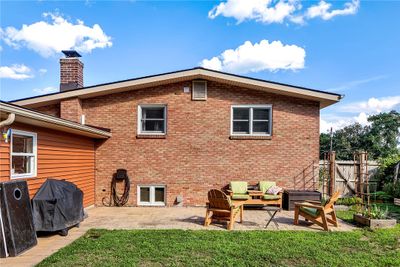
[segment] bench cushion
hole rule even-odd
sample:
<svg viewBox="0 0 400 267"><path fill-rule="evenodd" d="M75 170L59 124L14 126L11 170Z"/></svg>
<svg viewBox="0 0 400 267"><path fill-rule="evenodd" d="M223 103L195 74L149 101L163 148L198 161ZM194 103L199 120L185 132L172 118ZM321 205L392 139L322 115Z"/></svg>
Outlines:
<svg viewBox="0 0 400 267"><path fill-rule="evenodd" d="M234 194L247 194L248 188L248 184L247 182L237 181L231 181L230 184L230 189L233 193Z"/></svg>
<svg viewBox="0 0 400 267"><path fill-rule="evenodd" d="M234 200L246 200L250 198L251 197L247 194L233 194L231 198Z"/></svg>
<svg viewBox="0 0 400 267"><path fill-rule="evenodd" d="M281 198L281 197L282 196L278 195L265 194L263 197L264 200L277 200Z"/></svg>
<svg viewBox="0 0 400 267"><path fill-rule="evenodd" d="M267 181L260 181L259 184L259 190L263 192L265 194L269 188L276 185L276 183L275 182Z"/></svg>

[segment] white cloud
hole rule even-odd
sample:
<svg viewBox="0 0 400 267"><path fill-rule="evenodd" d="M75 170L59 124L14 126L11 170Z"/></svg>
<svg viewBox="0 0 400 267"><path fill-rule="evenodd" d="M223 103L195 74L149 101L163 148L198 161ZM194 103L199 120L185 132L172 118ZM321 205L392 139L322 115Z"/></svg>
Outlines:
<svg viewBox="0 0 400 267"><path fill-rule="evenodd" d="M42 68L40 69L39 70L40 75L43 75L47 73L47 69Z"/></svg>
<svg viewBox="0 0 400 267"><path fill-rule="evenodd" d="M8 27L4 29L0 29L0 36L5 42L5 43L14 48L19 48L24 46L38 53L44 57L48 57L67 49L74 49L84 53L88 53L97 48L104 48L112 46L111 37L106 35L98 24L94 24L92 27L84 25L84 21L78 20L75 24L65 19L62 15L55 13L42 13L46 21L41 21L28 25L23 25L21 29L17 29L13 27Z"/></svg>
<svg viewBox="0 0 400 267"><path fill-rule="evenodd" d="M25 80L23 79L33 78L34 76L31 72L30 68L23 64L14 64L11 66L0 66L0 78L6 78L18 80Z"/></svg>
<svg viewBox="0 0 400 267"><path fill-rule="evenodd" d="M357 87L360 85L365 84L372 82L377 81L384 79L385 79L389 76L385 75L380 75L372 77L369 78L351 81L337 87L331 88L327 90L330 91L343 91Z"/></svg>
<svg viewBox="0 0 400 267"><path fill-rule="evenodd" d="M247 41L242 45L235 49L230 49L226 50L219 55L210 59L205 59L199 64L203 67L223 71L238 73L258 72L265 70L273 71L282 70L296 70L304 68L304 62L306 53L304 49L295 45L285 45L278 41L274 41L270 43L266 40L262 40L261 42L253 44L249 41Z"/></svg>
<svg viewBox="0 0 400 267"><path fill-rule="evenodd" d="M329 20L336 16L351 15L356 14L359 8L360 1L358 0L353 0L344 4L344 8L342 9L337 9L331 10L332 4L326 2L322 0L323 1L320 1L318 5L315 5L308 8L306 14L304 15L308 18L313 18L320 17L324 20Z"/></svg>
<svg viewBox="0 0 400 267"><path fill-rule="evenodd" d="M52 86L48 86L50 87L40 88L33 89L34 92L41 94L45 94L54 92L58 91L58 89Z"/></svg>
<svg viewBox="0 0 400 267"><path fill-rule="evenodd" d="M300 0L228 0L215 6L209 11L208 16L211 20L219 16L230 17L236 19L238 24L246 20L255 20L255 21L269 24L272 23L282 23L287 20L297 24L303 24L306 19L310 19L320 17L325 20L328 20L339 15L351 15L357 13L359 6L359 0L353 0L350 2L346 2L343 9L331 9L333 5L322 0L316 5L311 6L303 12L302 9L303 7Z"/></svg>
<svg viewBox="0 0 400 267"><path fill-rule="evenodd" d="M361 111L363 112L370 113L378 113L392 110L398 108L400 108L400 96L390 96L388 97L377 98L373 97L371 98L366 101L363 101L352 103L347 104L340 107L340 111L345 112L353 113L357 113Z"/></svg>
<svg viewBox="0 0 400 267"><path fill-rule="evenodd" d="M338 104L335 109L335 114L343 114L339 115L325 114L321 115L320 126L320 132L325 132L329 131L330 127L333 127L333 130L337 130L354 123L357 122L364 126L370 124L367 119L369 116L377 114L383 112L388 112L392 110L400 110L400 96L391 96L387 97L383 97L379 98L372 97L365 101L356 102L340 105L342 104Z"/></svg>
<svg viewBox="0 0 400 267"><path fill-rule="evenodd" d="M339 117L333 116L334 117L328 116L321 116L320 121L320 133L325 133L330 132L331 127L332 128L334 132L335 131L343 128L357 122L363 126L370 125L368 121L368 116L365 112L361 112L356 116L345 117L344 115L343 117L337 116Z"/></svg>
<svg viewBox="0 0 400 267"><path fill-rule="evenodd" d="M300 7L297 0L281 0L276 3L272 0L255 0L251 1L247 0L229 0L226 2L221 3L213 8L208 14L209 18L213 19L221 15L227 17L232 17L236 19L240 23L246 20L255 20L260 22L269 23L281 23L289 16Z"/></svg>

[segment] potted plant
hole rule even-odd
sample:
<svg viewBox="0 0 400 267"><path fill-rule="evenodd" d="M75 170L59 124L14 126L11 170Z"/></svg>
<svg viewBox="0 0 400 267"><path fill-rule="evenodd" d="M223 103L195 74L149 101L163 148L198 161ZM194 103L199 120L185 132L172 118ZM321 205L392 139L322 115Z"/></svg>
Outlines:
<svg viewBox="0 0 400 267"><path fill-rule="evenodd" d="M383 228L390 228L395 226L396 224L396 219L391 219L393 218L388 217L388 209L387 207L383 208L376 205L372 205L370 209L365 209L353 215L353 219L358 223L369 227L372 229Z"/></svg>

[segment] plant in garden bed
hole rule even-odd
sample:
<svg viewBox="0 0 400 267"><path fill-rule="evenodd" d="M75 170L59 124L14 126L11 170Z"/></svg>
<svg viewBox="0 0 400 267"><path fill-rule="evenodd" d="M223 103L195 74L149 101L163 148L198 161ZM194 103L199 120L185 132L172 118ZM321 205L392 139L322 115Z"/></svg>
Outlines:
<svg viewBox="0 0 400 267"><path fill-rule="evenodd" d="M371 219L387 219L388 217L388 209L386 206L385 208L377 206L378 205L372 205L370 211L367 210L367 209L362 212L362 215Z"/></svg>
<svg viewBox="0 0 400 267"><path fill-rule="evenodd" d="M359 224L368 226L373 229L380 228L394 227L396 224L396 219L391 219L393 218L388 217L388 209L387 207L383 208L376 205L372 205L369 210L365 208L360 212L353 214L353 220Z"/></svg>

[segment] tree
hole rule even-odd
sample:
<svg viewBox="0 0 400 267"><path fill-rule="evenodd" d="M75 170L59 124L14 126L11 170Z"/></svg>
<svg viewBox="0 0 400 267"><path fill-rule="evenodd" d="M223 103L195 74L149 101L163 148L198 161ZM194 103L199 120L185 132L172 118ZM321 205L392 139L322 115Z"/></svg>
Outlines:
<svg viewBox="0 0 400 267"><path fill-rule="evenodd" d="M368 117L368 121L372 124L368 126L363 126L359 123L355 123L338 130L333 133L332 148L336 153L336 159L349 160L353 159L353 153L357 151L367 151L370 158L375 159L381 158L400 153L399 147L400 135L400 113L394 111L387 113L382 113ZM320 138L320 157L322 160L324 152L330 151L330 135L325 133L321 133Z"/></svg>
<svg viewBox="0 0 400 267"><path fill-rule="evenodd" d="M330 149L330 134L325 133L321 133L320 136L320 159L323 159L324 157L324 153L329 151Z"/></svg>
<svg viewBox="0 0 400 267"><path fill-rule="evenodd" d="M371 124L369 132L367 136L369 146L368 152L375 158L385 158L391 155L399 153L400 125L400 113L396 111L392 111L388 113L382 113L368 117L368 121L372 123Z"/></svg>

